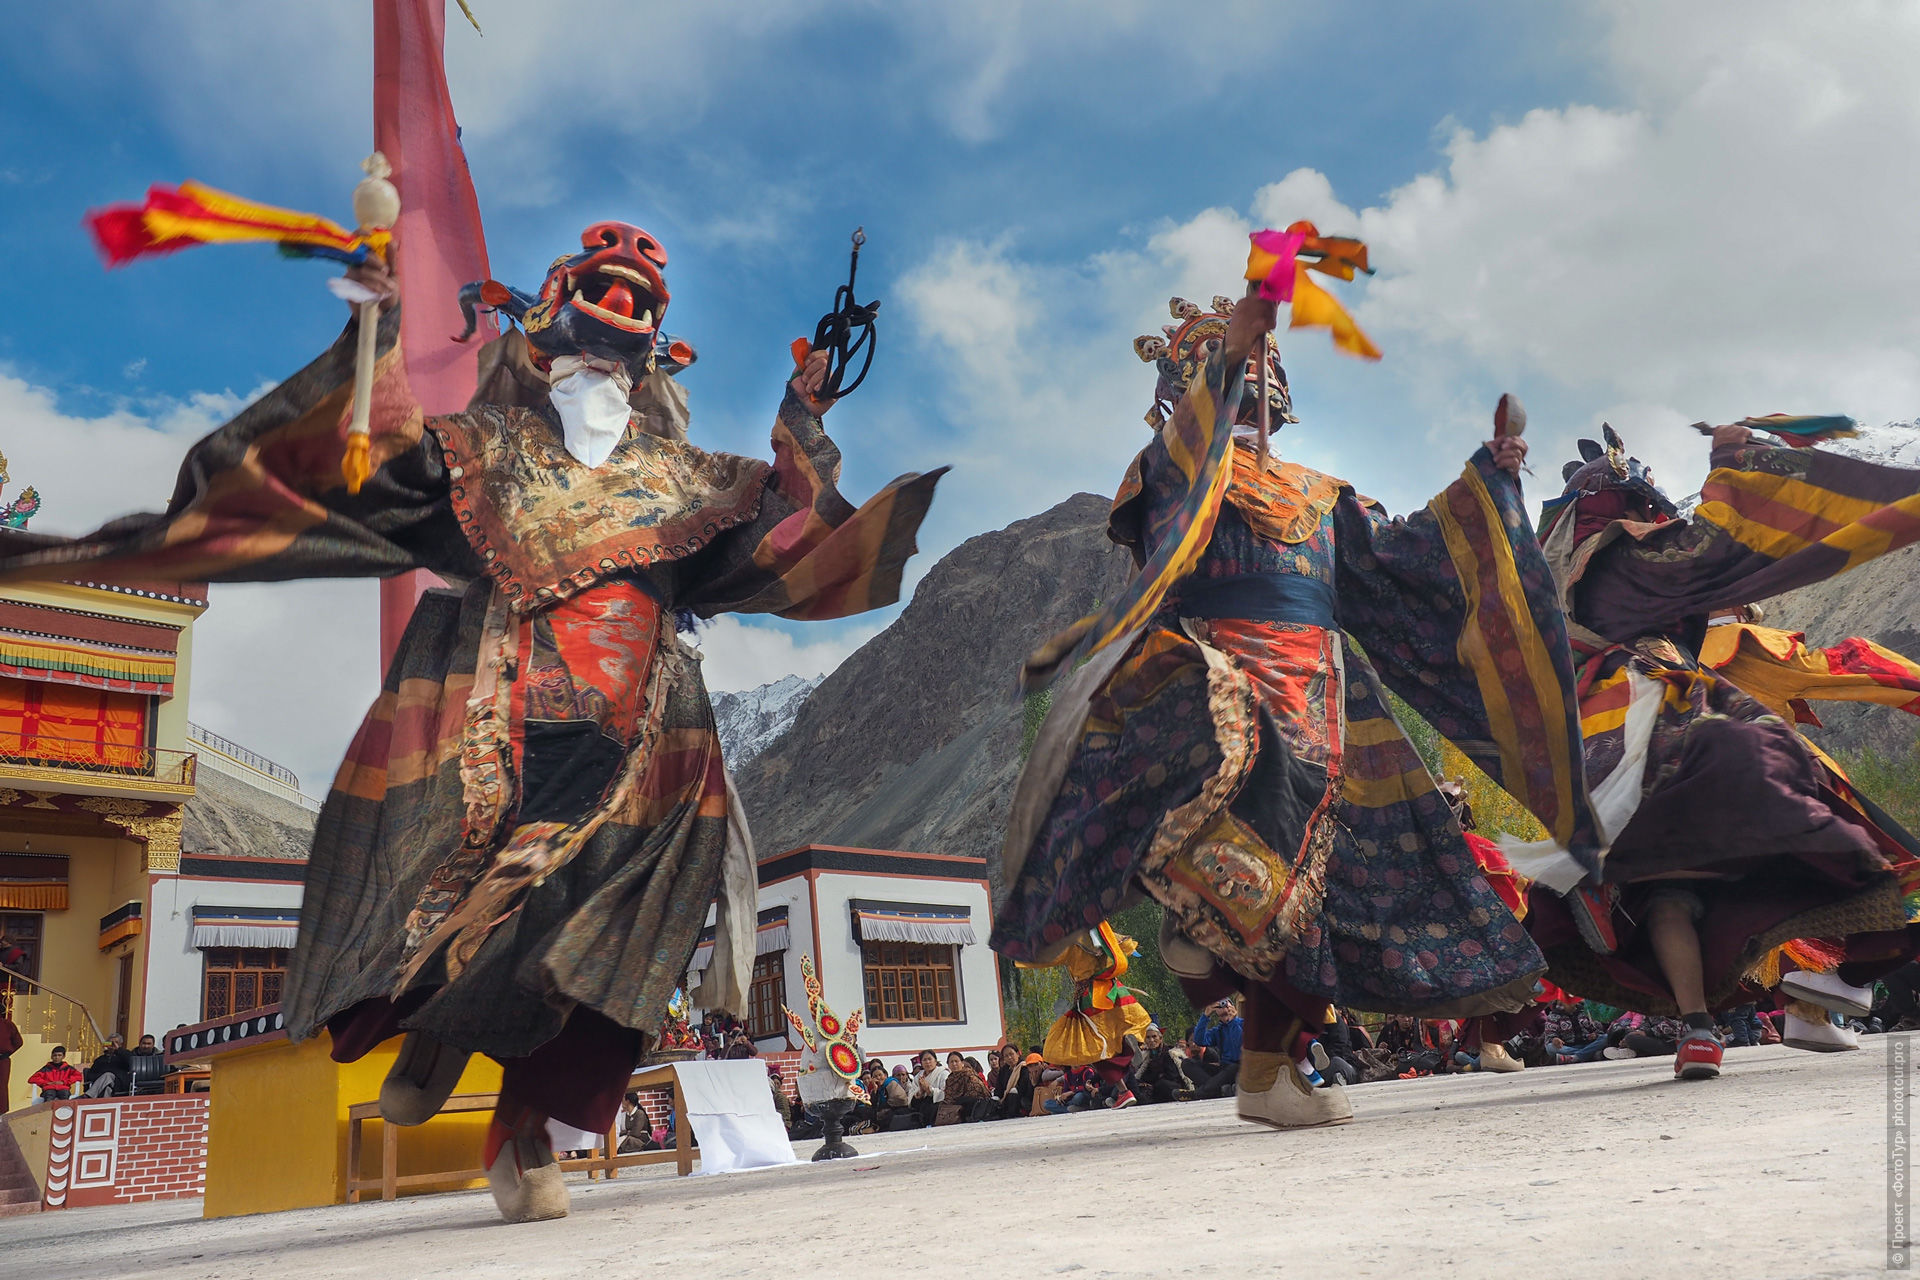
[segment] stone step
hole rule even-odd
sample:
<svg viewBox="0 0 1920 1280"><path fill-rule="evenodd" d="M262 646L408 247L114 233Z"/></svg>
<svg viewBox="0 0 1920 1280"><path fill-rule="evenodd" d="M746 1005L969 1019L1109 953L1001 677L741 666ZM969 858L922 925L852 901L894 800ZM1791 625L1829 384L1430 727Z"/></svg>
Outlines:
<svg viewBox="0 0 1920 1280"><path fill-rule="evenodd" d="M0 1120L0 1215L12 1215L39 1211L41 1204L41 1192L9 1125Z"/></svg>

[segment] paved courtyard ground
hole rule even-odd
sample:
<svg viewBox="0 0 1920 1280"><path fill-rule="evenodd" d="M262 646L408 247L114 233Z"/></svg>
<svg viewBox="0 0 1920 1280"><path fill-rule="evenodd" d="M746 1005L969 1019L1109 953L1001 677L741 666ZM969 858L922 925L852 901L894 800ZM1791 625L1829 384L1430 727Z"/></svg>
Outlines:
<svg viewBox="0 0 1920 1280"><path fill-rule="evenodd" d="M1639 1061L1359 1086L1355 1123L1332 1129L1279 1134L1238 1123L1229 1100L856 1139L864 1158L719 1177L678 1179L656 1168L574 1188L571 1219L513 1227L500 1224L484 1191L204 1222L197 1201L58 1212L0 1221L0 1276L53 1280L112 1277L616 1277L1028 1278L1394 1277L1751 1277L1757 1280L1874 1275L1886 1267L1886 1037L1869 1037L1862 1052L1819 1056L1775 1048L1733 1050L1721 1081L1678 1085L1667 1061Z"/></svg>

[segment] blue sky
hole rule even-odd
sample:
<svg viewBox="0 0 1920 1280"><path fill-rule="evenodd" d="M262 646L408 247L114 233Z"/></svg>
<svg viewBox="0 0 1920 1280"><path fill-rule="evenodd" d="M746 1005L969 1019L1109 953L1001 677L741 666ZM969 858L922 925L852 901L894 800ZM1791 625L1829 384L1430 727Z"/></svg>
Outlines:
<svg viewBox="0 0 1920 1280"><path fill-rule="evenodd" d="M1333 357L1321 335L1289 337L1284 348L1303 422L1281 444L1403 511L1441 487L1476 441L1501 389L1527 398L1542 484L1604 415L1683 493L1704 466L1684 423L1775 411L1846 411L1880 421L1920 412L1912 307L1920 266L1908 229L1920 181L1885 161L1920 143L1920 24L1896 5L1574 3L1147 6L1135 3L660 5L601 0L473 0L485 37L452 16L447 59L498 278L529 286L589 221L618 216L653 230L672 254L670 327L701 350L690 384L696 439L711 448L762 453L791 338L809 331L843 273L847 232L867 226L862 283L883 299L881 356L869 383L830 417L856 499L900 471L955 464L923 539L923 562L1080 489L1106 492L1135 448L1152 379L1127 344L1163 320L1167 295L1231 292L1247 229L1304 216L1372 241L1379 278L1347 295L1388 356L1378 367ZM13 246L13 306L0 326L0 448L48 504L37 528L74 533L120 511L160 505L187 442L329 342L343 319L317 264L285 263L263 248L210 248L106 273L82 236L84 210L190 176L259 199L342 217L371 133L368 0L280 5L94 3L24 11L0 61L0 231ZM320 788L374 685L370 590L360 583L217 590L195 674L194 716L291 764ZM886 618L811 628L724 624L709 636L709 682L722 689L829 666ZM299 663L298 680L256 657L269 647Z"/></svg>

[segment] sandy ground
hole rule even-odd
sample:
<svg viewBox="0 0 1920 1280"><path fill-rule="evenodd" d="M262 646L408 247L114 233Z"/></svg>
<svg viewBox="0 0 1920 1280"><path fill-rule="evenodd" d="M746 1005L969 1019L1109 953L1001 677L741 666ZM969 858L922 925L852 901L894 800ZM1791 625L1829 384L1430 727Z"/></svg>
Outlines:
<svg viewBox="0 0 1920 1280"><path fill-rule="evenodd" d="M197 1201L57 1212L0 1221L0 1277L312 1277L807 1276L896 1279L1183 1276L1751 1277L1755 1280L1869 1275L1885 1269L1887 1038L1869 1037L1862 1052L1819 1056L1774 1048L1733 1050L1721 1081L1676 1084L1669 1061L1635 1061L1356 1087L1353 1125L1281 1134L1238 1123L1228 1100L856 1139L864 1158L719 1177L678 1179L656 1168L573 1188L573 1217L558 1222L504 1226L484 1191L204 1222Z"/></svg>

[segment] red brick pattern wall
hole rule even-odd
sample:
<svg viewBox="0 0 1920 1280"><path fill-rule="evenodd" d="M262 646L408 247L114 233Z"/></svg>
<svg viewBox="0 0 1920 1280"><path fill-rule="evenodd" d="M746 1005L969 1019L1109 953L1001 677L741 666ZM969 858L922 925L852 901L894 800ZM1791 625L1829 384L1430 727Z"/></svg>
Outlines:
<svg viewBox="0 0 1920 1280"><path fill-rule="evenodd" d="M203 1094L78 1101L58 1106L52 1124L45 1205L48 1209L137 1202L204 1194L208 1125L208 1097Z"/></svg>

